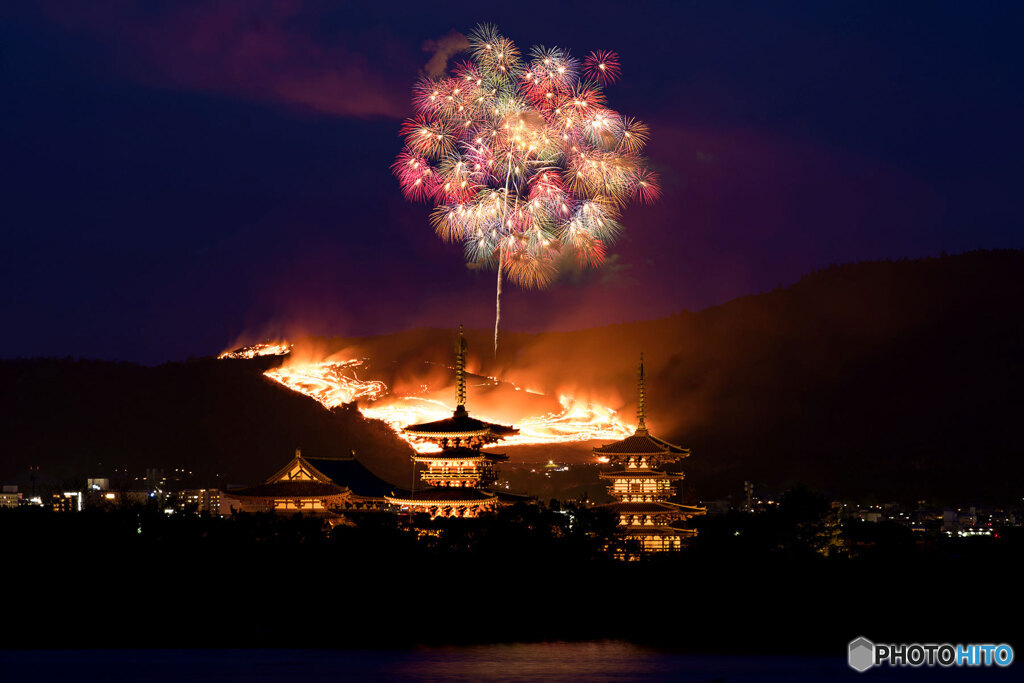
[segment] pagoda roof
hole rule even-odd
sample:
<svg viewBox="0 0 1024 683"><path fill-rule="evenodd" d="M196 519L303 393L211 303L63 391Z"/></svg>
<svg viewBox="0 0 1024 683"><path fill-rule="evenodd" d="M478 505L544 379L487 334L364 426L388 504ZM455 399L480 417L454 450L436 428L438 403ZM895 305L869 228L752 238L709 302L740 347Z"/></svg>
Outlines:
<svg viewBox="0 0 1024 683"><path fill-rule="evenodd" d="M374 474L353 456L348 458L305 458L307 463L334 483L349 488L355 496L367 498L382 498L393 490L395 486Z"/></svg>
<svg viewBox="0 0 1024 683"><path fill-rule="evenodd" d="M682 457L690 454L690 450L678 446L652 435L645 428L638 428L633 435L617 442L593 448L593 453L603 455L667 455L672 454Z"/></svg>
<svg viewBox="0 0 1024 683"><path fill-rule="evenodd" d="M291 481L279 481L257 485L240 489L224 491L225 495L232 497L289 498L318 498L343 494L349 490L347 488L333 483L305 480L295 480Z"/></svg>
<svg viewBox="0 0 1024 683"><path fill-rule="evenodd" d="M706 508L685 505L664 501L655 502L618 502L610 503L600 506L620 514L657 514L676 513L680 512L694 514L702 514L706 513Z"/></svg>
<svg viewBox="0 0 1024 683"><path fill-rule="evenodd" d="M411 436L432 439L450 438L454 437L465 438L476 436L482 436L498 438L517 434L519 430L509 426L494 424L470 417L464 405L458 405L452 417L426 423L411 425L404 428L403 432Z"/></svg>
<svg viewBox="0 0 1024 683"><path fill-rule="evenodd" d="M621 526L616 529L617 533L626 536L690 536L694 534L693 530L687 529L682 529L670 526L644 526Z"/></svg>
<svg viewBox="0 0 1024 683"><path fill-rule="evenodd" d="M503 461L508 459L507 455L497 453L485 452L478 449L459 447L448 448L436 453L415 453L412 457L413 461L462 460L476 461L480 460Z"/></svg>
<svg viewBox="0 0 1024 683"><path fill-rule="evenodd" d="M643 469L633 469L631 470L613 470L598 473L600 478L611 479L682 479L683 475L659 470Z"/></svg>
<svg viewBox="0 0 1024 683"><path fill-rule="evenodd" d="M528 502L535 501L537 497L524 494L507 492L495 489L493 490L489 489L488 491L496 496L501 503L510 505L522 502Z"/></svg>
<svg viewBox="0 0 1024 683"><path fill-rule="evenodd" d="M397 491L386 497L391 502L412 503L416 504L445 503L459 504L464 503L477 503L495 500L496 496L492 493L474 487L434 487L414 492Z"/></svg>

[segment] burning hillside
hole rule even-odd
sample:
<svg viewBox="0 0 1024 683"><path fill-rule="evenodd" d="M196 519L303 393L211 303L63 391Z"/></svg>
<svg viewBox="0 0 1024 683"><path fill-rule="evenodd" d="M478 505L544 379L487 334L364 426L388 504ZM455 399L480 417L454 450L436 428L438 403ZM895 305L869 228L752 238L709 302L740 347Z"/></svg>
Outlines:
<svg viewBox="0 0 1024 683"><path fill-rule="evenodd" d="M367 378L368 359L293 361L266 371L266 376L294 391L313 398L329 409L359 400L359 410L365 417L384 421L402 437L402 427L449 417L455 406L449 369L424 363L427 376L408 382L409 389L402 391L391 390L382 380ZM556 399L495 377L472 375L470 388L473 393L469 406L475 416L486 421L512 423L519 428L520 434L504 441L503 446L539 445L597 440L618 440L632 433L632 427L622 421L615 410L599 403L563 394ZM421 453L436 450L436 445L409 442Z"/></svg>
<svg viewBox="0 0 1024 683"><path fill-rule="evenodd" d="M387 392L387 387L383 382L360 380L357 375L357 368L363 365L363 360L354 360L344 361L330 361L298 363L268 370L265 375L293 390L316 399L328 409L360 399L373 400L383 397Z"/></svg>
<svg viewBox="0 0 1024 683"><path fill-rule="evenodd" d="M220 359L250 359L262 356L282 356L287 355L291 352L293 345L285 341L278 342L267 342L259 343L223 352L217 357Z"/></svg>

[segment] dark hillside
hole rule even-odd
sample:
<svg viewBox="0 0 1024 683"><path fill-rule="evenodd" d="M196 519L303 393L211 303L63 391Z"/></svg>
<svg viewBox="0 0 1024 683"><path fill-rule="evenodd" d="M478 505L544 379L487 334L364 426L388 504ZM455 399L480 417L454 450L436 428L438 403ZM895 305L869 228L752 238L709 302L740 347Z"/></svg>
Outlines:
<svg viewBox="0 0 1024 683"><path fill-rule="evenodd" d="M329 413L318 402L294 393L261 375L267 362L200 360L149 368L123 363L44 359L0 362L0 384L3 388L0 424L0 472L5 480L35 465L68 484L87 476L97 476L126 466L131 470L184 467L196 471L198 481L251 482L274 472L297 447L314 456L345 456L353 450L383 476L402 474L386 469L390 462L407 462L406 447L383 423L364 420L358 411L341 408Z"/></svg>
<svg viewBox="0 0 1024 683"><path fill-rule="evenodd" d="M744 478L780 490L798 481L839 494L893 499L939 498L1019 500L1024 476L1024 392L1024 252L972 252L954 257L837 266L808 275L792 287L741 299L697 313L574 333L542 335L519 352L524 366L549 368L550 375L592 377L594 386L609 382L622 396L633 396L635 358L642 349L648 360L650 422L662 435L694 448L688 463L689 484L708 497L739 491Z"/></svg>
<svg viewBox="0 0 1024 683"><path fill-rule="evenodd" d="M948 502L1017 502L1024 479L1024 432L1019 428L1024 402L1024 251L980 251L936 258L837 265L809 274L792 286L735 300L701 312L572 332L504 335L498 362L489 359L490 330L469 331L470 349L485 374L500 375L556 395L562 391L594 395L631 415L635 410L635 366L641 349L647 358L650 424L658 434L694 449L687 463L687 487L704 499L740 492L747 478L763 489L782 490L798 482L841 496L912 502L924 498ZM451 331L431 330L357 340L332 340L328 345L356 345L373 358L450 357Z"/></svg>
<svg viewBox="0 0 1024 683"><path fill-rule="evenodd" d="M861 263L831 267L808 275L794 285L694 313L574 332L504 335L499 360L489 359L490 330L468 332L472 370L508 378L556 396L561 392L594 396L631 414L635 408L635 363L641 349L647 356L650 425L657 434L694 449L686 464L688 490L705 499L739 493L745 478L768 490L781 490L799 482L837 496L884 500L989 503L1019 501L1024 473L1024 360L1024 251L994 251L926 259ZM357 453L381 474L400 484L408 474L407 447L381 423L364 421L355 410L329 411L261 376L267 361L193 361L150 368L121 364L65 360L0 361L0 473L7 478L35 463L55 472L79 473L99 462L145 467L190 467L203 472L226 474L229 481L251 481L272 472L296 446L314 455ZM454 338L451 330L418 330L375 338L298 340L324 350L346 349L370 357L369 374L392 385L419 382L424 371L446 376Z"/></svg>

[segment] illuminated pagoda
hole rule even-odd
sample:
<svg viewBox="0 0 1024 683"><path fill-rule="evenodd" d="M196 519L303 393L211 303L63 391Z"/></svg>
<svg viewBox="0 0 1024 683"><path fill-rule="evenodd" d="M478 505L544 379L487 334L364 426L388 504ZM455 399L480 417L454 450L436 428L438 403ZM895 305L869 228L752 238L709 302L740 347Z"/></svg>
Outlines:
<svg viewBox="0 0 1024 683"><path fill-rule="evenodd" d="M651 435L646 428L646 391L642 353L639 368L639 402L637 414L638 424L634 434L618 442L595 448L593 452L603 461L612 463L614 469L600 473L600 477L608 481L608 492L616 501L603 506L618 515L619 534L626 539L637 542L642 552L677 550L696 532L690 529L682 528L681 524L692 517L705 514L707 509L672 502L675 484L684 478L683 473L666 471L665 467L673 464L689 455L690 451Z"/></svg>
<svg viewBox="0 0 1024 683"><path fill-rule="evenodd" d="M391 510L384 497L396 487L372 473L354 457L342 458L307 458L297 449L293 458L282 468L261 484L239 489L222 490L222 509L227 508L239 512L259 512L268 511L280 514L302 514L336 519L348 513Z"/></svg>
<svg viewBox="0 0 1024 683"><path fill-rule="evenodd" d="M442 449L438 453L413 453L414 467L421 466L420 479L426 486L423 490L388 495L386 501L409 511L426 513L432 517L474 517L493 510L502 502L498 495L485 489L497 480L496 463L508 460L506 455L482 451L483 447L497 442L504 438L519 433L515 428L486 422L470 417L466 409L465 360L466 345L461 325L455 365L457 405L451 418L407 426L402 432L418 441L435 444Z"/></svg>

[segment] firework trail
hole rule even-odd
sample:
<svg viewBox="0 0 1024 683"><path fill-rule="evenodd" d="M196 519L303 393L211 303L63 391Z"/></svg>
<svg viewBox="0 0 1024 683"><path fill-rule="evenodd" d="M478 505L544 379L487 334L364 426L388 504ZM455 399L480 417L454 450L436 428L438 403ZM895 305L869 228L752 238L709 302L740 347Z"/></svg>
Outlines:
<svg viewBox="0 0 1024 683"><path fill-rule="evenodd" d="M647 125L608 108L603 87L617 81L622 70L616 53L593 51L581 62L562 49L537 46L524 59L515 44L490 25L480 25L469 35L469 57L441 76L422 78L413 89L415 115L401 126L406 145L392 166L407 199L434 203L430 221L442 240L463 243L467 262L497 270L494 348L497 353L502 281L506 278L523 288L542 288L555 278L562 258L572 258L582 267L598 267L604 260L607 247L621 231L620 212L629 201L652 202L660 193L657 176L647 168L641 154L649 136Z"/></svg>

